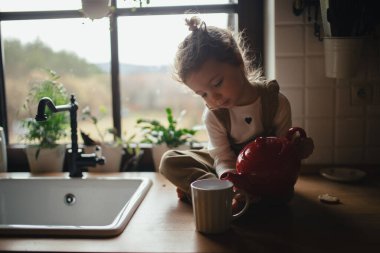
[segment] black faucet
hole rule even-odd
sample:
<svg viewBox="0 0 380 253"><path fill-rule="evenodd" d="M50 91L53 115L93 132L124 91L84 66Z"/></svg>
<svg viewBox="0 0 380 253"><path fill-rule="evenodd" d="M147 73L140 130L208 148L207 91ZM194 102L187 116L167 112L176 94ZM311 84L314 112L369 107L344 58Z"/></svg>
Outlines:
<svg viewBox="0 0 380 253"><path fill-rule="evenodd" d="M36 121L43 121L47 120L47 116L45 112L46 105L53 113L65 111L70 111L71 140L71 150L68 152L71 153L69 168L69 176L72 177L80 178L83 176L82 172L82 168L90 166L92 167L98 164L105 164L105 158L100 156L96 153L86 154L82 153L82 150L78 148L77 122L77 115L78 105L75 97L72 93L70 100L70 104L55 106L54 102L48 97L44 97L39 101L37 113L36 118L35 116Z"/></svg>

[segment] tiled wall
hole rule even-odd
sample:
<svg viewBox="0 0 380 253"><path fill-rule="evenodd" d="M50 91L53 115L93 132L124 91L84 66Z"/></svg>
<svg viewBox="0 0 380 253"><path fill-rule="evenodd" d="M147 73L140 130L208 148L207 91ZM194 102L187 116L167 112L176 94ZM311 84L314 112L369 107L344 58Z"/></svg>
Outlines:
<svg viewBox="0 0 380 253"><path fill-rule="evenodd" d="M372 37L366 44L364 55L356 76L350 79L335 79L326 77L324 67L324 44L313 35L313 23L307 21L307 15L295 16L292 11L292 0L275 0L275 30L276 78L279 82L282 92L289 98L292 107L293 125L302 126L315 141L315 150L312 156L303 163L308 164L369 164L373 165L380 164L380 104L358 105L351 105L351 87L354 82L371 83L378 93L380 86L380 35L375 41Z"/></svg>

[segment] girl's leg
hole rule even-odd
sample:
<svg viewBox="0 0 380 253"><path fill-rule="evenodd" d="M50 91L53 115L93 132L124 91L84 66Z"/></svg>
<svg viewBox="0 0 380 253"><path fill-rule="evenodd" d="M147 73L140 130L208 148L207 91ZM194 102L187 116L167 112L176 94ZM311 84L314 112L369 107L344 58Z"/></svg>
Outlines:
<svg viewBox="0 0 380 253"><path fill-rule="evenodd" d="M204 150L170 150L163 154L161 161L159 171L171 182L181 191L185 193L187 196L191 196L190 184L197 180L209 178L217 178L215 171L213 167L213 160L209 155L208 151Z"/></svg>

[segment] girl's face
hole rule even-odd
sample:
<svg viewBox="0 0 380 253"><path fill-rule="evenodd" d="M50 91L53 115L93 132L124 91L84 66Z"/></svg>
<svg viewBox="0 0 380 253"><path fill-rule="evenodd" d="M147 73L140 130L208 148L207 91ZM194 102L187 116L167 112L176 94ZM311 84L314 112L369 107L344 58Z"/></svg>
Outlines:
<svg viewBox="0 0 380 253"><path fill-rule="evenodd" d="M248 104L252 102L252 97L253 86L250 84L245 75L243 65L239 66L235 66L228 63L216 61L217 60L207 60L199 69L189 74L184 83L197 94L202 97L210 109L227 108Z"/></svg>

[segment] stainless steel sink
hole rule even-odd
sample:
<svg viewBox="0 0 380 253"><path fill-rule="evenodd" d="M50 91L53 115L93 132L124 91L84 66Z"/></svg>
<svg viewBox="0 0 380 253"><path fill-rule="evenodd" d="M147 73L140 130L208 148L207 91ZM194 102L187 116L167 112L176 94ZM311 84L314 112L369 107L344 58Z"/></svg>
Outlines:
<svg viewBox="0 0 380 253"><path fill-rule="evenodd" d="M118 235L122 232L148 191L152 183L148 178L99 177L79 179L51 177L23 178L0 178L0 235L66 236L75 237L109 237Z"/></svg>

